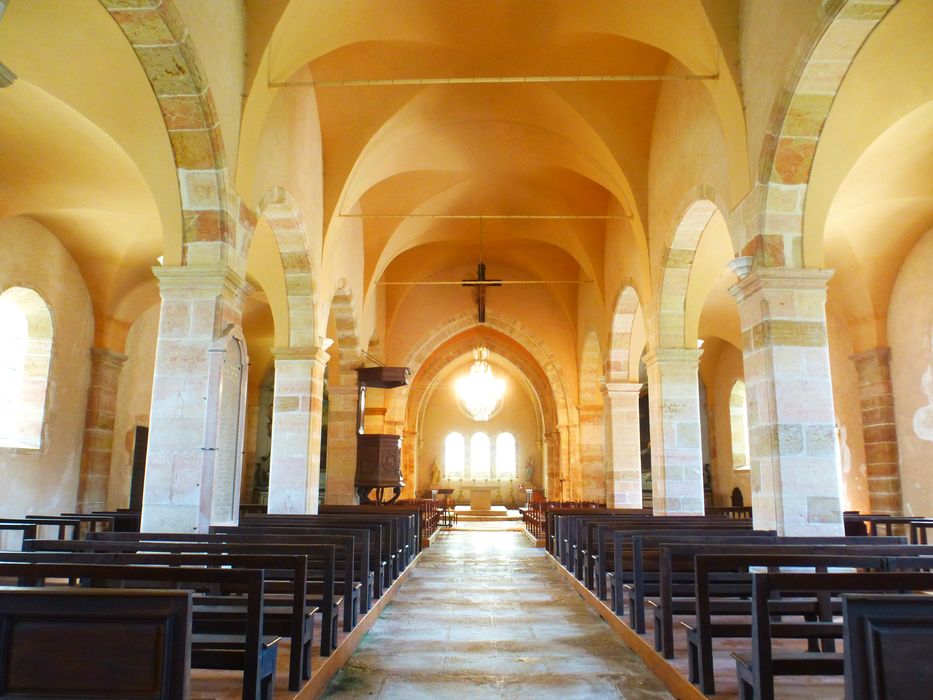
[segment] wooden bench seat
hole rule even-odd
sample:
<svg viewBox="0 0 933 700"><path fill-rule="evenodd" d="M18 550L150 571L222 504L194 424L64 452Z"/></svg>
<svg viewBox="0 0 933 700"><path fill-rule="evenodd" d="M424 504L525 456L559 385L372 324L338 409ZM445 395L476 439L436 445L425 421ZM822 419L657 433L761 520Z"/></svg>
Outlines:
<svg viewBox="0 0 933 700"><path fill-rule="evenodd" d="M4 697L80 697L86 700L175 700L189 696L192 616L191 594L186 591L171 591L28 588L2 588L0 592L0 659L0 686Z"/></svg>
<svg viewBox="0 0 933 700"><path fill-rule="evenodd" d="M774 680L777 675L842 675L844 671L844 658L842 654L827 652L800 654L777 652L772 647L772 618L769 603L775 594L810 595L819 598L822 593L834 595L853 592L893 592L933 590L933 573L900 572L892 573L757 573L753 575L752 624L752 649L750 653L734 653L740 700L774 700Z"/></svg>
<svg viewBox="0 0 933 700"><path fill-rule="evenodd" d="M759 547L748 545L731 546L727 554L717 545L664 545L664 549L687 551L691 546L694 550L696 578L694 622L681 621L681 625L686 631L691 682L697 683L705 694L715 694L715 681L713 673L713 640L717 638L748 638L750 634L750 615L751 575L749 574L745 609L738 608L731 611L722 607L728 601L720 601L719 595L733 595L735 592L723 592L715 585L714 578L725 572L733 572L753 566L813 566L832 567L837 566L874 569L884 566L890 567L891 556L907 554L917 549L909 545L828 545L808 546L775 544ZM713 621L712 616L731 615L749 615L748 624L735 624ZM837 601L832 610L835 614L841 610Z"/></svg>
<svg viewBox="0 0 933 700"><path fill-rule="evenodd" d="M312 605L307 605L300 582L307 579L307 557L303 555L188 554L37 552L0 552L0 561L12 562L97 564L106 565L230 567L262 569L266 572L266 590L264 594L263 630L265 634L287 637L291 640L292 654L290 658L289 688L298 691L302 681L311 677L311 651L314 633L314 622L318 609ZM248 610L244 596L220 596L229 618L235 613L242 619ZM202 621L212 616L205 595L198 595L197 616ZM273 595L268 591L271 584L286 582L290 591L287 596Z"/></svg>
<svg viewBox="0 0 933 700"><path fill-rule="evenodd" d="M51 563L18 563L0 562L0 576L16 579L24 586L40 585L49 579L82 580L93 586L105 583L144 582L149 586L163 584L167 587L199 590L216 585L232 584L245 586L248 613L235 634L213 627L210 622L200 623L192 612L192 634L205 635L198 644L191 643L191 662L193 667L242 670L243 676L243 700L272 700L278 644L277 638L263 638L263 610L264 570L149 566L114 566L95 564ZM196 608L196 597L192 595L192 606Z"/></svg>

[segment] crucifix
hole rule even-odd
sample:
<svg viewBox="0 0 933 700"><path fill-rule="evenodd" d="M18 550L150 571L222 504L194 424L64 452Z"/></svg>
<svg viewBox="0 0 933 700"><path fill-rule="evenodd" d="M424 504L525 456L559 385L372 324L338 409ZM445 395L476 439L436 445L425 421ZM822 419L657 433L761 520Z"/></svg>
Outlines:
<svg viewBox="0 0 933 700"><path fill-rule="evenodd" d="M487 280L485 275L486 273L486 267L484 262L479 262L477 269L477 275L476 279L466 279L462 281L462 286L467 287L475 287L477 293L478 319L479 323L485 323L486 288L492 286L501 286L501 280Z"/></svg>

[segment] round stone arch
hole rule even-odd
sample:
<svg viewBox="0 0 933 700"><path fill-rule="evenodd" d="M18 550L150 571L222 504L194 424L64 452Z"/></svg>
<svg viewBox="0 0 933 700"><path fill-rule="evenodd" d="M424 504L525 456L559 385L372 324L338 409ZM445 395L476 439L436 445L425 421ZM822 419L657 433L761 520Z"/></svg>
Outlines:
<svg viewBox="0 0 933 700"><path fill-rule="evenodd" d="M637 362L633 373L632 368L632 349L633 335L636 329L636 320L641 308L640 300L636 289L629 283L624 286L617 299L611 320L608 347L608 357L605 369L606 381L614 383L638 381Z"/></svg>
<svg viewBox="0 0 933 700"><path fill-rule="evenodd" d="M571 427L570 402L562 373L561 365L551 351L525 326L519 322L496 315L489 315L483 328L498 332L522 348L523 352L529 354L546 379L548 391L538 395L553 398L554 419L544 412L545 440L549 454L559 455L559 459L549 462L549 483L556 486L547 488L549 497L561 499L561 480L570 481L571 465L577 461L571 446ZM438 347L456 336L477 327L474 312L464 312L453 317L413 345L403 364L411 369L413 377L417 377L422 367ZM387 393L387 407L386 422L387 430L403 431L406 424L407 408L411 403L409 396L412 389L411 385ZM413 447L403 447L403 466L413 464Z"/></svg>
<svg viewBox="0 0 933 700"><path fill-rule="evenodd" d="M758 180L760 214L751 218L753 226L742 254L753 256L761 267L802 267L805 262L803 258L803 215L810 176L819 138L843 80L856 56L872 32L899 0L878 0L869 4L859 0L842 0L835 3L823 3L829 10L813 33L803 39L797 53L804 58L797 64L773 110L760 161Z"/></svg>
<svg viewBox="0 0 933 700"><path fill-rule="evenodd" d="M290 347L314 347L318 345L318 325L315 318L315 285L311 262L309 241L306 227L296 200L284 188L276 187L263 196L256 215L267 219L276 241L284 272L288 311L288 341Z"/></svg>
<svg viewBox="0 0 933 700"><path fill-rule="evenodd" d="M685 208L663 260L656 319L654 319L656 347L669 348L683 348L685 343L686 297L693 263L701 235L717 210L725 212L715 191L707 187L699 187L687 196L689 203Z"/></svg>
<svg viewBox="0 0 933 700"><path fill-rule="evenodd" d="M479 344L488 348L491 354L498 356L517 369L531 390L543 438L558 433L559 421L553 390L545 372L528 350L507 334L484 325L475 325L442 342L419 367L406 393L404 407L409 437L414 438L421 431L427 403L439 377L451 363L468 354ZM405 440L405 458L403 462L403 472L409 488L416 482L417 461L415 439ZM561 477L561 462L549 458L547 475L548 483Z"/></svg>
<svg viewBox="0 0 933 700"><path fill-rule="evenodd" d="M219 120L204 69L183 19L171 0L136 0L131 4L123 0L99 0L126 36L146 74L161 109L173 152L182 204L182 264L228 264L241 274L255 218L230 187Z"/></svg>
<svg viewBox="0 0 933 700"><path fill-rule="evenodd" d="M568 425L570 417L568 393L561 375L561 365L551 351L525 326L517 321L490 314L487 318L485 327L498 331L516 341L530 354L546 376L553 395L558 425ZM410 368L414 377L422 365L438 347L451 338L471 328L477 326L473 311L456 315L414 344L404 361L404 365ZM392 401L388 407L387 423L403 426L409 387L404 387L389 393L387 400Z"/></svg>

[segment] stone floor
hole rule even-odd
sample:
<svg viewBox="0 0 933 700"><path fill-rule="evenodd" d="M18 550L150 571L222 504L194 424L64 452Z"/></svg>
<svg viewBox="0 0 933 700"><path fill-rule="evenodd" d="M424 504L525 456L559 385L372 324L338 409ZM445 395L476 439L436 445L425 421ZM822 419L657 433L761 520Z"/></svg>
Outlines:
<svg viewBox="0 0 933 700"><path fill-rule="evenodd" d="M537 699L613 698L648 699L671 697L642 663L561 578L540 549L533 548L521 532L453 530L440 533L404 586L363 640L357 651L332 681L324 697L337 699L376 698L500 698L533 697Z"/></svg>

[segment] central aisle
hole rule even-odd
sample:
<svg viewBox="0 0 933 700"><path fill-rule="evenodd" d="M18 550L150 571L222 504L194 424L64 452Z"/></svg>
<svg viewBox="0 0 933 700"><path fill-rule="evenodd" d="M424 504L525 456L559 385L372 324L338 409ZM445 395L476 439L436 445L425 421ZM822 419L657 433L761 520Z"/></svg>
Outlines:
<svg viewBox="0 0 933 700"><path fill-rule="evenodd" d="M520 532L443 531L423 556L418 566L362 642L357 651L332 681L324 698L369 698L413 700L423 698L619 698L634 700L672 697L642 663L579 598L546 559L542 550L533 548Z"/></svg>

